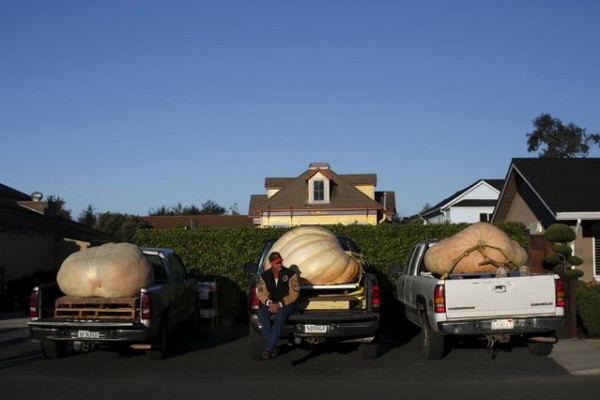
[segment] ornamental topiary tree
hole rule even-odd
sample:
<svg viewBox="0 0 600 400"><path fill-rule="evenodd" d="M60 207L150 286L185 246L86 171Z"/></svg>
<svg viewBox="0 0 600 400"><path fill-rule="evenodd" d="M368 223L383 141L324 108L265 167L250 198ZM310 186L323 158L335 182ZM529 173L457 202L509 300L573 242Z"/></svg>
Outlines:
<svg viewBox="0 0 600 400"><path fill-rule="evenodd" d="M572 249L569 244L576 239L576 234L572 228L567 225L559 223L556 223L549 226L544 234L544 238L550 243L552 252L544 256L544 264L550 269L557 273L572 277L578 278L584 275L583 271L575 268L583 263L583 260L579 257L572 255Z"/></svg>

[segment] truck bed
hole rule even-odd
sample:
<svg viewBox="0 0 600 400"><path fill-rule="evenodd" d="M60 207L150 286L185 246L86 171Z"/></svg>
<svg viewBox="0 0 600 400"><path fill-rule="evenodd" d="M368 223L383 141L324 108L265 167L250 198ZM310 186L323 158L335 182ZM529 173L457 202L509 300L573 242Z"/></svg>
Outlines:
<svg viewBox="0 0 600 400"><path fill-rule="evenodd" d="M360 282L350 282L350 283L330 285L311 285L306 283L302 284L299 298L296 303L299 311L324 310L346 310L357 309L361 310L366 307L364 288L361 287Z"/></svg>
<svg viewBox="0 0 600 400"><path fill-rule="evenodd" d="M118 319L131 320L136 318L138 297L120 298L106 298L96 297L88 298L68 296L61 296L55 300L54 318L59 319L91 319L98 320L109 319L113 320Z"/></svg>

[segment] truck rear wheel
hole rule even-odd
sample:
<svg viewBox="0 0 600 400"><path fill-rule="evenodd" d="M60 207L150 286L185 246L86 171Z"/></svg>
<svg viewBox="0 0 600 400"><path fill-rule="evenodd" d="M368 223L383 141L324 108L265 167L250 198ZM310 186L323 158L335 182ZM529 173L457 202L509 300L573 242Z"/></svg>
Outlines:
<svg viewBox="0 0 600 400"><path fill-rule="evenodd" d="M378 356L379 344L376 338L370 343L364 343L360 344L360 348L361 358L364 360L372 360L377 358Z"/></svg>
<svg viewBox="0 0 600 400"><path fill-rule="evenodd" d="M153 344L151 349L146 352L150 360L161 360L165 358L167 354L168 340L168 329L166 323L163 323L159 330L158 336Z"/></svg>
<svg viewBox="0 0 600 400"><path fill-rule="evenodd" d="M531 354L537 356L547 356L551 354L553 347L553 343L539 342L529 342L528 345L528 349Z"/></svg>
<svg viewBox="0 0 600 400"><path fill-rule="evenodd" d="M68 343L65 341L45 340L41 341L42 352L45 358L50 359L56 359L65 357L67 352L67 347Z"/></svg>
<svg viewBox="0 0 600 400"><path fill-rule="evenodd" d="M196 334L200 329L200 307L199 302L196 302L191 316L190 315L190 320L188 324L189 328L189 332L192 336Z"/></svg>
<svg viewBox="0 0 600 400"><path fill-rule="evenodd" d="M264 350L264 340L261 333L256 332L250 324L249 328L250 356L252 360L262 360L262 354Z"/></svg>
<svg viewBox="0 0 600 400"><path fill-rule="evenodd" d="M441 359L444 356L446 349L444 336L438 334L432 331L428 324L427 320L424 316L423 320L421 330L423 345L423 349L426 359L431 360Z"/></svg>

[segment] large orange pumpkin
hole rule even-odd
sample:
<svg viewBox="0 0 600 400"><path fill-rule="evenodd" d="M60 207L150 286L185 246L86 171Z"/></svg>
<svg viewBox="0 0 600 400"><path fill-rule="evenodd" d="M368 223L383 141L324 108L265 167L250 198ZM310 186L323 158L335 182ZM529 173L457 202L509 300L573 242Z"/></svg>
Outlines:
<svg viewBox="0 0 600 400"><path fill-rule="evenodd" d="M141 251L137 246L129 243L108 243L100 246L82 250L68 256L62 264L57 275L57 282L62 292L68 296L87 297L121 298L136 296L141 288L146 286L153 281L153 273L150 265Z"/></svg>
<svg viewBox="0 0 600 400"><path fill-rule="evenodd" d="M300 272L300 277L311 284L335 284L353 282L358 278L362 270L362 263L353 256L342 249L336 236L325 228L314 226L301 226L293 229L284 234L276 241L271 250L279 252L284 259L284 264L289 267L293 265L297 266ZM270 265L267 260L264 265L264 269L269 269Z"/></svg>
<svg viewBox="0 0 600 400"><path fill-rule="evenodd" d="M424 259L425 265L429 271L439 274L450 273L457 274L480 273L495 273L498 265L506 265L510 268L523 266L527 261L527 253L518 243L508 237L503 231L491 224L482 222L473 224L450 237L444 239L427 251Z"/></svg>

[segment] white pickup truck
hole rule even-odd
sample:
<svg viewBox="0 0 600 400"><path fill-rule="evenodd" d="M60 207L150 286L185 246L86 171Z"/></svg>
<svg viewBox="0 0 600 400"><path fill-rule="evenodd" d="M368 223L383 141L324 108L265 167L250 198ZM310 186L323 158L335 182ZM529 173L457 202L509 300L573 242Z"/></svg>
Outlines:
<svg viewBox="0 0 600 400"><path fill-rule="evenodd" d="M564 293L562 283L558 275L551 274L519 276L517 271L502 277L491 274L475 274L450 275L444 279L429 272L424 265L424 256L428 249L438 243L434 240L417 244L410 253L403 268L399 266L391 266L389 272L398 273L395 289L397 299L401 305L407 319L421 328L424 352L427 359L442 359L451 346L450 338L457 339L468 336L486 338L489 350L495 351L494 344L499 343L510 343L511 339L526 341L530 352L535 355L549 355L556 340L555 331L563 324L564 308Z"/></svg>

